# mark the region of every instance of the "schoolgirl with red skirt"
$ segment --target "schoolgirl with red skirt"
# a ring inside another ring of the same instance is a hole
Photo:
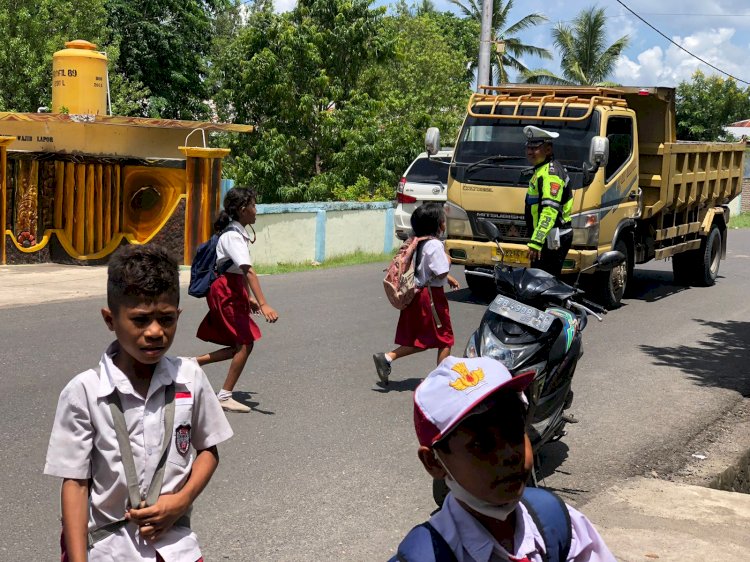
[[[452,289],[457,289],[459,285],[456,279],[449,274],[450,262],[445,250],[443,242],[439,239],[446,227],[444,210],[440,203],[430,202],[416,208],[411,217],[411,225],[415,236],[420,237],[430,236],[431,238],[420,242],[413,258],[415,262],[415,282],[420,289],[410,304],[400,314],[396,331],[395,342],[398,347],[389,352],[374,354],[373,358],[379,379],[384,385],[388,385],[392,362],[400,358],[430,349],[437,349],[437,365],[449,355],[454,342],[454,338],[447,299],[444,290],[446,280]]]
[[[222,272],[211,285],[207,298],[209,310],[198,329],[197,336],[201,340],[224,346],[223,348],[196,358],[200,366],[231,359],[227,376],[221,390],[217,395],[224,410],[234,412],[249,412],[250,408],[232,398],[232,393],[256,341],[262,336],[260,330],[252,318],[252,314],[259,313],[269,322],[277,322],[278,314],[267,302],[252,266],[249,244],[254,242],[245,227],[254,224],[256,219],[256,195],[253,189],[237,187],[229,190],[224,198],[224,210],[214,224],[214,231],[219,237],[216,249],[217,271]]]

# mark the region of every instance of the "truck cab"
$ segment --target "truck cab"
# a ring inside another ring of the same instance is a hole
[[[506,264],[528,266],[527,243],[531,234],[524,218],[525,196],[533,169],[526,159],[523,127],[534,125],[560,134],[554,141],[554,158],[566,167],[574,199],[572,216],[573,242],[563,266],[563,274],[576,273],[592,265],[600,253],[615,249],[625,253],[627,262],[602,276],[605,304],[616,306],[623,294],[635,264],[673,254],[656,251],[671,246],[663,230],[684,223],[693,224],[707,215],[700,209],[722,203],[741,188],[741,161],[745,143],[693,143],[689,151],[675,140],[674,90],[669,88],[491,87],[472,95],[456,144],[448,180],[446,247],[453,262],[471,268],[492,265],[499,260],[497,247],[485,237],[478,224],[479,219],[491,220],[501,231]],[[704,187],[711,197],[703,196],[702,206],[677,200],[673,187],[682,180],[672,173],[677,163],[698,175],[719,164],[688,156],[692,152],[740,152],[732,158],[731,181],[719,189]],[[696,237],[674,242],[692,242],[680,251],[696,250],[700,244],[698,225],[691,226]],[[471,288],[483,280],[466,275]]]

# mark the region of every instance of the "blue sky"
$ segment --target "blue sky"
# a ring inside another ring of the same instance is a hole
[[[549,21],[519,35],[524,42],[546,48],[554,53],[551,32],[557,22],[570,22],[578,12],[594,5],[604,8],[607,16],[607,26],[610,42],[624,35],[630,36],[630,45],[618,62],[613,80],[626,85],[651,86],[674,86],[683,80],[688,80],[697,68],[709,74],[718,73],[670,43],[631,14],[615,0],[584,1],[580,0],[516,0],[509,22],[514,23],[529,13],[536,12],[548,17]],[[742,80],[750,82],[750,1],[744,0],[622,0],[625,4],[666,35],[703,59]],[[524,60],[525,65],[535,68],[542,66],[559,73],[558,58],[552,61]],[[438,10],[458,12],[455,6],[446,0],[433,0]],[[277,11],[292,9],[296,0],[275,0]],[[375,5],[389,5],[393,3],[376,0]],[[740,82],[739,86],[748,87],[746,83]]]

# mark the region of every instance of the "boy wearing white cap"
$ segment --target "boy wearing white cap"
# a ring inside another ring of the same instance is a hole
[[[414,398],[414,421],[419,444],[418,455],[427,472],[435,479],[445,479],[450,491],[442,507],[429,521],[412,529],[399,546],[398,553],[391,561],[480,562],[510,561],[519,562],[614,562],[614,558],[588,519],[549,491],[525,487],[533,466],[532,446],[525,430],[527,403],[523,391],[533,379],[533,373],[513,378],[503,365],[489,358],[463,358],[447,357],[417,388]]]
[[[573,204],[573,197],[569,182],[569,177],[564,167],[554,159],[552,141],[560,135],[556,132],[544,130],[535,126],[526,126],[523,130],[526,137],[526,157],[533,166],[534,172],[530,180],[525,202],[525,217],[530,236],[528,247],[531,266],[542,269],[556,276],[560,275],[566,255],[572,244],[571,216]]]

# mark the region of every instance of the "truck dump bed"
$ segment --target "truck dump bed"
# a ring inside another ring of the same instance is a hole
[[[741,192],[745,142],[728,143],[676,141],[676,129],[674,88],[620,88],[629,107],[635,110],[639,121],[638,137],[640,166],[639,175],[639,184],[643,192],[642,218],[647,219],[660,214],[673,215],[728,203]],[[677,224],[688,222],[677,220]]]

